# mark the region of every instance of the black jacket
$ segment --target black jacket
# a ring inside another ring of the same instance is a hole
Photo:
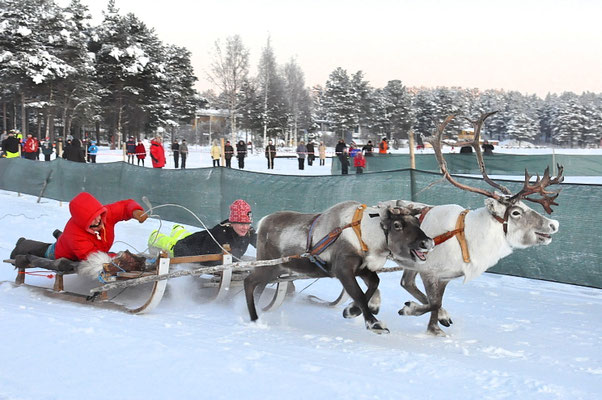
[[[213,235],[220,245],[229,244],[231,248],[232,255],[237,258],[241,258],[245,253],[249,244],[256,246],[257,236],[256,232],[252,227],[246,235],[242,237],[237,234],[232,227],[229,221],[225,220],[208,231]],[[207,231],[201,231],[190,235],[183,239],[179,240],[173,248],[174,256],[178,257],[183,256],[210,254],[221,254],[222,250],[211,237]],[[221,262],[207,262],[202,265],[217,265]]]
[[[225,159],[230,159],[233,157],[234,153],[234,148],[229,144],[225,144],[224,149],[224,153]]]
[[[62,157],[70,161],[79,162],[86,162],[84,149],[81,147],[81,143],[79,139],[73,139],[70,145],[67,145],[64,150]]]
[[[247,153],[247,146],[244,142],[240,142],[236,144],[237,157],[239,158],[243,158],[246,157]]]
[[[8,136],[2,143],[2,145],[3,151],[7,152],[16,153],[19,151],[19,147],[20,145],[19,141],[16,137],[12,136]]]
[[[335,147],[335,153],[337,156],[342,155],[347,147],[348,146],[344,143],[337,143],[337,145]]]

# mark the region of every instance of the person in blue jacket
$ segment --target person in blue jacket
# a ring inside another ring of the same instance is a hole
[[[90,145],[88,148],[88,153],[90,160],[91,163],[96,163],[96,156],[98,152],[98,148],[96,144],[96,141],[92,141],[91,140]]]

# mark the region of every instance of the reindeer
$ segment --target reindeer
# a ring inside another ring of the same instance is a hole
[[[444,129],[454,116],[449,116],[427,140],[433,147],[444,178],[458,188],[485,196],[485,207],[469,211],[458,205],[444,205],[429,207],[424,204],[405,201],[392,201],[404,206],[423,210],[422,228],[427,235],[434,238],[436,245],[423,265],[400,264],[405,268],[400,284],[422,304],[411,301],[398,311],[400,315],[420,315],[431,312],[427,332],[436,335],[445,335],[439,324],[449,327],[453,321],[442,307],[442,299],[446,286],[451,279],[463,277],[466,282],[478,276],[517,249],[549,244],[559,227],[558,221],[547,218],[524,204],[522,200],[540,203],[548,214],[552,214],[552,208],[559,193],[545,190],[548,186],[561,183],[563,168],[558,165],[558,176],[551,178],[547,167],[542,178],[538,175],[535,182],[531,184],[531,176],[525,171],[524,187],[514,195],[505,187],[491,180],[487,175],[479,143],[481,128],[486,118],[496,112],[483,113],[477,121],[467,120],[473,123],[475,135],[472,143],[483,178],[495,190],[489,191],[462,184],[453,179],[449,172],[441,150],[441,142]],[[419,273],[424,284],[426,295],[417,288],[414,277]],[[447,232],[451,238],[439,244],[443,237]],[[526,197],[537,193],[541,198]]]
[[[404,263],[420,263],[426,261],[426,254],[433,248],[433,241],[420,229],[418,219],[414,216],[417,212],[393,204],[381,207],[367,207],[351,200],[335,205],[321,214],[305,214],[289,211],[276,212],[260,220],[257,233],[257,260],[272,259],[287,256],[298,256],[294,260],[282,265],[255,269],[244,281],[246,299],[251,321],[258,320],[254,299],[255,289],[277,279],[283,272],[294,271],[310,277],[336,277],[357,305],[343,313],[346,318],[354,317],[363,314],[367,329],[377,333],[389,333],[388,328],[373,315],[378,313],[380,298],[377,291],[379,279],[375,271],[381,268],[389,257]],[[362,277],[367,286],[365,294],[356,281],[356,276]]]

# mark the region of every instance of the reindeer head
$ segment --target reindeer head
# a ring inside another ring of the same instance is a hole
[[[434,134],[426,139],[432,146],[444,177],[455,186],[463,190],[480,194],[488,197],[485,202],[487,209],[494,219],[501,223],[507,240],[512,248],[523,248],[541,244],[546,245],[551,242],[551,235],[558,231],[559,221],[547,218],[528,207],[521,200],[525,200],[541,204],[545,211],[550,215],[553,211],[551,205],[558,205],[555,201],[560,191],[546,191],[547,186],[561,183],[563,179],[563,167],[558,164],[558,175],[551,179],[548,166],[545,171],[542,179],[538,174],[535,183],[530,182],[532,176],[525,169],[525,178],[523,188],[515,194],[503,186],[490,179],[487,174],[480,146],[480,132],[486,118],[497,112],[482,113],[478,120],[474,121],[466,118],[474,126],[474,138],[472,142],[464,143],[457,143],[458,146],[470,145],[474,148],[481,173],[485,182],[495,189],[490,191],[462,184],[453,179],[448,170],[441,148],[441,141],[445,127],[455,116],[449,116],[439,126]],[[536,194],[541,196],[538,198],[527,197]]]
[[[434,241],[424,233],[420,227],[420,224],[416,216],[421,211],[404,207],[398,205],[393,207],[389,206],[384,213],[381,213],[381,226],[385,233],[388,248],[392,256],[396,261],[403,262],[411,261],[420,264],[426,262],[427,253],[434,248]]]

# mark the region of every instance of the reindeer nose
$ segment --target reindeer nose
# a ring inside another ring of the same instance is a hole
[[[420,248],[423,250],[428,251],[432,250],[434,246],[434,241],[430,238],[423,240],[420,244]]]
[[[559,222],[555,220],[552,220],[549,226],[552,232],[553,233],[557,232],[559,227]]]

